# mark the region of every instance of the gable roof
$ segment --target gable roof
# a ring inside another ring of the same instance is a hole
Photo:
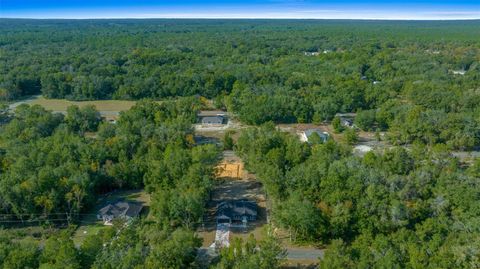
[[[199,111],[197,115],[199,117],[217,116],[226,116],[227,112],[226,111],[218,110],[202,110],[204,111]]]
[[[142,203],[136,202],[117,201],[116,203],[111,203],[104,207],[99,210],[99,214],[103,216],[104,215],[113,216],[114,218],[119,217],[134,217],[138,216],[143,207]]]
[[[222,116],[206,116],[201,119],[201,122],[204,124],[223,124],[224,120],[224,117]]]
[[[238,200],[236,201],[228,201],[222,202],[217,205],[217,216],[225,216],[232,219],[234,218],[243,217],[243,216],[256,218],[257,214],[257,206],[255,202],[246,200]]]

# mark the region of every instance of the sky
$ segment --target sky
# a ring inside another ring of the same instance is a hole
[[[177,0],[170,1],[152,0],[0,0],[0,18],[72,18],[76,19],[91,18],[271,18],[280,19],[284,18],[301,19],[379,19],[402,20],[444,20],[467,19],[480,19],[480,0],[392,0],[388,1],[372,0],[359,1],[355,0],[269,0],[265,1],[251,0],[233,0],[229,1],[211,0],[198,1],[192,0],[187,1]]]

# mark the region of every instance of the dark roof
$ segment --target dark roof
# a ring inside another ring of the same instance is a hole
[[[224,120],[224,117],[222,116],[206,116],[208,117],[203,117],[201,121],[203,125],[204,124],[223,124]]]
[[[109,215],[115,217],[134,217],[138,216],[143,207],[142,203],[136,202],[117,201],[116,203],[112,203],[106,206],[99,210],[99,214],[102,215]]]
[[[257,214],[257,205],[255,202],[246,200],[238,200],[234,201],[228,201],[222,202],[217,205],[217,216],[224,215],[232,219],[237,217],[244,217],[242,216],[252,217],[256,218]]]

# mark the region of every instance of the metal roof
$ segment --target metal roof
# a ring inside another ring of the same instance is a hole
[[[243,216],[256,218],[257,214],[257,205],[255,202],[247,200],[237,200],[235,201],[226,201],[222,202],[217,205],[217,216],[225,216],[232,219],[234,218],[243,217]]]
[[[143,207],[142,203],[137,202],[133,202],[117,201],[116,203],[112,203],[100,209],[99,212],[100,215],[107,215],[115,217],[134,217],[138,216]]]
[[[202,124],[223,124],[224,120],[224,117],[222,116],[206,116],[208,117],[203,117],[201,120]]]

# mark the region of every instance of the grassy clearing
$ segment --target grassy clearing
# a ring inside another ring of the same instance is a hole
[[[82,107],[89,105],[94,105],[98,111],[112,111],[116,112],[128,110],[134,105],[136,104],[136,101],[114,100],[107,100],[85,101],[70,101],[63,99],[46,99],[43,97],[39,97],[31,101],[28,103],[32,105],[37,104],[43,106],[45,109],[55,111],[66,111],[68,107],[72,105],[76,105]]]

